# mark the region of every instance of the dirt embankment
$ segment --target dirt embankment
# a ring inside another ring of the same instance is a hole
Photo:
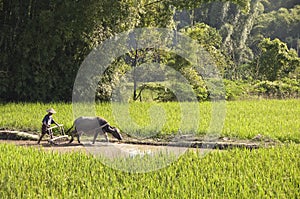
[[[207,139],[199,137],[195,137],[190,135],[185,135],[178,137],[174,138],[156,139],[139,139],[124,135],[124,139],[119,143],[131,145],[158,146],[183,147],[190,148],[213,149],[219,149],[221,150],[235,148],[240,148],[255,149],[274,145],[279,144],[271,140],[266,140],[261,136],[257,136],[250,140],[235,140],[228,138]],[[78,144],[76,139],[71,145],[67,141],[61,142],[57,142],[56,144],[52,144],[48,142],[49,137],[45,137],[39,146],[37,142],[39,135],[33,133],[27,132],[14,131],[4,130],[0,130],[0,143],[9,143],[18,145],[23,146],[30,146],[40,148],[47,150],[58,151],[63,152],[74,151],[78,151],[85,152],[85,148],[82,144]],[[119,142],[112,138],[109,142]]]

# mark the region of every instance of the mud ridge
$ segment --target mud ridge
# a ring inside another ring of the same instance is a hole
[[[130,137],[126,137],[121,141],[111,138],[109,142],[119,142],[124,144],[141,145],[161,146],[180,147],[191,148],[216,149],[223,150],[236,148],[255,149],[271,146],[278,144],[278,143],[272,141],[266,142],[262,140],[230,140],[230,138],[220,138],[212,140],[206,140],[200,137],[190,137],[182,139],[177,140],[159,139],[149,139],[141,140]],[[0,140],[29,140],[34,141],[38,140],[39,136],[35,134],[28,132],[1,130],[0,133]],[[66,147],[69,145],[65,143],[63,144],[58,144],[60,147]],[[78,141],[73,141],[76,142]]]

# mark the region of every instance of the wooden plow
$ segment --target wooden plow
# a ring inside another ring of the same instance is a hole
[[[58,126],[54,126],[47,129],[50,131],[52,131],[52,129],[59,128],[60,135],[58,136],[53,136],[53,138],[48,140],[49,143],[52,144],[57,145],[61,144],[65,144],[65,142],[69,140],[68,137],[68,135],[65,135],[63,124],[59,124]]]

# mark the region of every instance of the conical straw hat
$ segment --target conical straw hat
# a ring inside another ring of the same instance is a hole
[[[53,114],[57,112],[52,108],[51,108],[46,111]]]

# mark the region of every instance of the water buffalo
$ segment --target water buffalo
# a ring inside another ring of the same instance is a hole
[[[72,127],[66,131],[67,135],[74,126],[75,126],[75,131],[74,129],[71,133],[71,139],[69,143],[72,143],[76,134],[78,142],[79,144],[80,142],[80,137],[84,132],[88,135],[92,134],[94,135],[93,140],[93,145],[99,133],[104,135],[107,142],[109,141],[107,134],[107,132],[112,134],[113,136],[119,140],[122,140],[122,137],[118,128],[110,126],[110,125],[105,119],[98,117],[78,117],[74,122]]]

